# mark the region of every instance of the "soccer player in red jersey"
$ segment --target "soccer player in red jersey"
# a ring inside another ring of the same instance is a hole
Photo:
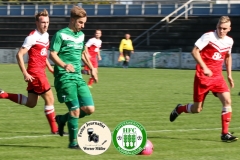
[[[26,38],[22,46],[18,51],[17,56],[18,64],[23,74],[25,81],[29,83],[27,89],[28,93],[28,97],[21,94],[7,93],[0,89],[0,98],[8,99],[16,103],[27,106],[27,107],[32,108],[36,106],[39,96],[43,98],[45,102],[44,111],[47,118],[53,134],[57,134],[58,130],[57,125],[55,120],[54,103],[54,97],[49,83],[45,72],[45,68],[48,67],[49,71],[53,73],[53,69],[50,64],[47,58],[48,54],[49,42],[49,35],[47,32],[49,24],[49,18],[47,10],[42,10],[44,11],[38,13],[35,17],[36,25],[37,29],[33,30]],[[27,70],[25,67],[23,57],[27,52],[29,57]]]
[[[210,91],[217,97],[218,97],[222,104],[222,114],[221,112],[222,127],[221,140],[226,142],[229,141],[234,141],[238,139],[238,138],[232,135],[228,130],[231,118],[232,110],[231,106],[231,102],[230,91],[226,83],[222,74],[222,68],[223,62],[225,62],[228,79],[231,88],[233,88],[234,84],[231,71],[232,67],[232,60],[231,51],[233,43],[233,39],[227,36],[227,34],[231,29],[231,22],[229,16],[222,16],[219,20],[216,27],[215,31],[208,32],[202,35],[196,42],[194,47],[192,51],[192,55],[197,62],[194,83],[194,95],[193,93],[194,103],[192,104],[185,104],[187,105],[178,104],[175,109],[171,112],[170,117],[170,121],[173,122],[182,112],[189,113],[197,113],[201,112],[203,108],[203,104],[206,96]]]
[[[96,70],[97,72],[98,64],[98,60],[101,60],[100,49],[102,44],[102,40],[101,42],[100,38],[102,35],[102,34],[101,30],[96,30],[95,32],[95,36],[92,38],[88,40],[88,41],[85,45],[85,49],[88,53],[89,57],[90,55],[90,60],[93,66]],[[94,78],[92,76],[89,78],[88,85],[91,89],[92,87],[93,82],[94,84]],[[90,70],[88,66],[86,64],[84,67],[84,70],[88,71],[89,75],[90,74]]]

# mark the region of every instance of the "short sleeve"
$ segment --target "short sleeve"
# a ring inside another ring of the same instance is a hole
[[[92,38],[90,39],[89,39],[85,45],[85,46],[89,47],[93,45],[93,41],[94,42]]]
[[[28,50],[36,43],[36,39],[35,41],[34,36],[30,35],[26,37],[24,42],[22,46],[23,47],[27,48]]]
[[[50,51],[54,51],[59,52],[61,48],[62,43],[62,39],[60,34],[58,31],[52,38],[51,40]]]
[[[195,46],[199,48],[201,50],[206,46],[207,46],[210,41],[210,33],[206,33],[204,34],[195,42]]]
[[[230,42],[230,48],[228,52],[228,54],[231,54],[232,50],[232,47],[234,43],[233,39],[231,37]]]

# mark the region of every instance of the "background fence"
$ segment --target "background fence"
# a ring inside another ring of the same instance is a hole
[[[132,53],[130,64],[129,62],[130,67],[145,68],[153,68],[153,66],[154,62],[156,63],[155,68],[166,68],[187,69],[195,69],[196,62],[195,61],[192,56],[189,52],[181,52],[181,49],[174,49],[172,50],[167,50],[157,51],[161,53],[155,56],[155,61],[153,59],[154,51],[149,52],[143,51],[136,51],[133,55]],[[119,51],[114,48],[111,49],[107,50],[102,50],[101,52],[102,60],[98,62],[100,67],[122,67],[122,62],[118,62]],[[17,63],[16,56],[18,49],[0,49],[0,64],[3,63]],[[240,70],[240,54],[236,53],[232,53],[233,61],[233,70]],[[28,57],[26,54],[24,57],[24,61],[26,62],[28,61]],[[222,69],[225,69],[224,65]],[[51,60],[49,61],[53,64]]]

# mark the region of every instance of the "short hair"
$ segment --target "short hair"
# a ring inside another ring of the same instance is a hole
[[[87,16],[87,15],[86,11],[82,8],[78,6],[74,6],[71,10],[70,17],[73,18],[82,18]]]
[[[44,10],[40,12],[35,15],[35,20],[38,21],[39,21],[39,17],[41,16],[48,17],[49,15],[47,10],[45,8]]]
[[[97,31],[101,31],[102,32],[100,29],[96,29],[95,32],[96,34]]]
[[[231,22],[230,18],[227,16],[221,16],[219,19],[218,24],[226,23]]]

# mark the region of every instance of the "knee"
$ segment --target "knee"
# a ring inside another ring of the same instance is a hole
[[[70,115],[74,117],[79,117],[80,113],[79,107],[78,109],[70,111]]]
[[[93,113],[94,113],[95,109],[95,107],[94,106],[90,106],[82,108],[88,115],[89,115]]]
[[[29,101],[31,102],[28,101],[26,104],[26,106],[30,108],[34,108],[37,104],[37,102],[33,102]]]

